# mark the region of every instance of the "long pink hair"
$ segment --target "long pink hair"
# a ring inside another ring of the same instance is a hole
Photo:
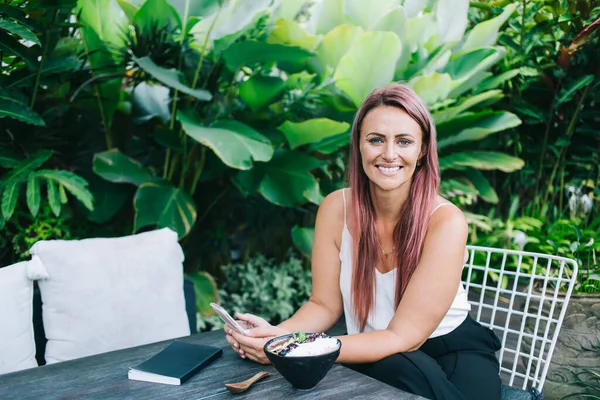
[[[352,294],[353,306],[363,332],[373,303],[374,295],[375,266],[380,256],[375,221],[375,213],[370,192],[370,181],[363,170],[360,149],[360,132],[362,123],[365,117],[372,109],[382,106],[392,106],[403,110],[419,124],[422,132],[422,148],[420,165],[416,167],[412,180],[409,195],[402,209],[401,216],[394,230],[393,237],[396,265],[398,269],[396,286],[395,303],[397,307],[416,268],[420,259],[426,234],[428,222],[439,187],[439,167],[435,126],[432,118],[425,104],[415,92],[405,85],[396,83],[375,90],[368,96],[356,113],[352,129],[349,168],[349,180],[352,195],[353,223],[352,231],[353,243],[353,265]]]

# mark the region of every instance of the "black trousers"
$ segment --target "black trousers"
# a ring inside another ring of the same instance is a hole
[[[448,334],[427,340],[418,351],[394,354],[375,363],[359,364],[345,364],[345,366],[408,392],[433,400],[501,400],[501,382],[499,376],[499,365],[495,352],[500,349],[500,341],[494,333],[468,316],[460,326]]]

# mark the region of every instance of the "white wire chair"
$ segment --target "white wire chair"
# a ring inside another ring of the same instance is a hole
[[[468,245],[469,256],[463,271],[463,282],[469,295],[469,301],[472,306],[471,315],[484,326],[492,329],[501,340],[502,348],[499,353],[501,379],[505,385],[526,390],[533,387],[541,392],[545,381],[553,352],[577,275],[578,266],[575,260],[563,257],[520,251],[499,249]]]

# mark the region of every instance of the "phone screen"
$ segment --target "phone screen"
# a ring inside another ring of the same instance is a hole
[[[211,302],[210,305],[217,314],[223,321],[226,324],[239,333],[244,335],[244,328],[234,319],[230,315],[226,310],[217,304]]]

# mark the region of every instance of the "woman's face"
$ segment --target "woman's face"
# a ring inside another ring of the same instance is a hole
[[[363,168],[371,183],[381,190],[388,191],[395,190],[411,182],[422,147],[422,132],[417,122],[413,119],[402,109],[390,106],[381,106],[370,110],[363,120],[360,132],[360,150]]]

